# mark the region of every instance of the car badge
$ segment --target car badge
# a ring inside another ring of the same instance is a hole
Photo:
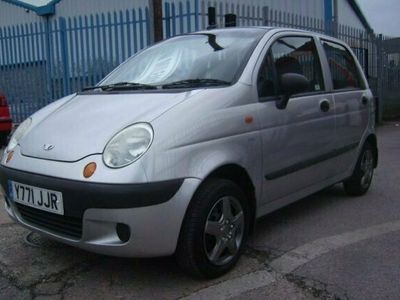
[[[43,148],[45,151],[49,151],[53,149],[54,149],[55,146],[51,144],[45,144],[44,143]]]

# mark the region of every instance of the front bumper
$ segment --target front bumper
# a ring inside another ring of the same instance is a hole
[[[56,240],[94,252],[109,255],[131,257],[142,257],[163,256],[172,254],[175,250],[179,235],[180,229],[188,204],[200,182],[198,179],[179,179],[161,182],[134,184],[112,184],[90,183],[46,176],[24,172],[0,166],[0,183],[8,196],[8,179],[29,185],[62,192],[64,204],[64,216],[57,216],[15,203],[6,196],[6,209],[8,213],[14,220],[30,229],[41,233]],[[117,232],[117,224],[123,224],[129,227],[130,234],[128,241],[122,241]],[[79,225],[82,231],[79,234]]]

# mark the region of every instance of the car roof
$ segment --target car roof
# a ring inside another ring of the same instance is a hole
[[[312,35],[320,38],[325,39],[342,44],[346,44],[345,42],[334,37],[323,34],[317,32],[299,29],[295,28],[283,27],[279,27],[257,26],[245,26],[243,27],[229,27],[212,29],[200,31],[197,33],[214,33],[230,31],[243,32],[250,32],[259,33],[263,31],[266,33],[273,31],[273,33],[288,32],[293,32],[304,33]]]

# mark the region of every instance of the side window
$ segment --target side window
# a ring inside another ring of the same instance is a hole
[[[310,81],[310,84],[308,92],[318,92],[324,90],[324,83],[321,66],[318,54],[313,38],[309,37],[285,37],[277,40],[271,47],[265,58],[260,70],[258,78],[258,92],[260,97],[276,96],[280,94],[279,79],[284,73],[295,73],[303,75]]]
[[[328,60],[333,82],[333,87],[335,90],[342,89],[357,88],[362,88],[361,79],[355,62],[352,56],[346,48],[338,44],[324,41],[322,43]]]

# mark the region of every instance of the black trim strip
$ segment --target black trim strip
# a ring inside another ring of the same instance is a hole
[[[344,88],[346,89],[341,89],[329,91],[314,92],[291,95],[290,100],[298,98],[306,97],[310,96],[317,96],[322,95],[320,96],[326,95],[330,95],[346,93],[353,92],[364,92],[368,90],[366,89],[367,88],[363,89],[356,88],[358,89],[348,88],[350,89]],[[262,103],[275,101],[279,100],[282,95],[275,95],[277,96],[259,97],[259,102]]]
[[[273,180],[290,174],[298,171],[312,166],[321,162],[341,155],[358,147],[359,142],[357,142],[338,149],[336,149],[330,152],[302,162],[293,165],[285,168],[265,175],[265,180]]]
[[[0,123],[12,123],[12,119],[10,118],[0,118]]]
[[[160,204],[169,201],[176,193],[183,183],[183,179],[177,179],[159,182],[155,182],[135,184],[117,184],[95,183],[65,179],[42,175],[26,172],[0,166],[0,182],[8,196],[8,179],[25,184],[51,190],[62,192],[64,205],[64,212],[65,216],[82,218],[85,210],[89,208],[108,208],[112,209],[121,208],[132,208],[148,206]]]

